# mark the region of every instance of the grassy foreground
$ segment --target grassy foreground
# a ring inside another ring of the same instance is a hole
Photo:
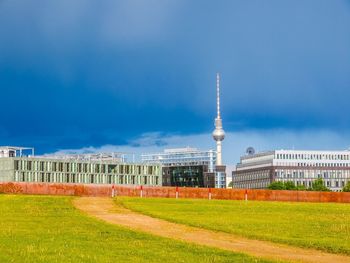
[[[99,221],[84,215],[71,205],[72,197],[29,196],[0,195],[0,262],[125,262],[247,262],[264,262],[245,255],[232,253],[210,248],[202,247],[131,231]]]
[[[118,197],[117,201],[126,207],[135,211],[170,221],[213,230],[237,234],[246,237],[256,239],[273,241],[279,243],[284,243],[302,247],[314,248],[334,253],[350,254],[350,204],[320,203],[300,203],[243,201],[179,199],[145,198],[142,199],[138,198]]]

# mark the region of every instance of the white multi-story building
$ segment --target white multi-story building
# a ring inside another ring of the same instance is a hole
[[[161,164],[163,173],[163,186],[177,186],[207,187],[226,188],[226,178],[225,173],[219,172],[216,171],[216,163],[217,153],[213,150],[204,151],[194,148],[187,147],[186,148],[165,149],[163,153],[149,153],[140,155],[143,163],[152,164]]]
[[[238,188],[265,188],[274,181],[292,181],[297,185],[303,185],[306,187],[310,187],[313,181],[319,178],[323,179],[327,187],[334,191],[340,191],[350,179],[350,151],[313,151],[291,150],[277,150],[253,154],[249,154],[240,158],[240,163],[237,164],[235,171],[233,171],[233,187]]]

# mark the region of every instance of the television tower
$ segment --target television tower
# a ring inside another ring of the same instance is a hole
[[[218,72],[217,74],[216,88],[217,94],[217,116],[215,119],[215,129],[212,134],[217,146],[217,154],[216,165],[221,167],[222,163],[222,141],[223,141],[225,137],[225,133],[222,127],[222,120],[220,114],[220,76]]]

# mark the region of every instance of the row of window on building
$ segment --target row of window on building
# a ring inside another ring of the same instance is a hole
[[[276,170],[275,173],[276,178],[294,179],[303,178],[309,178],[314,179],[321,178],[326,179],[331,178],[329,179],[342,178],[350,178],[350,170],[340,170],[342,171],[336,170],[332,171],[312,170],[303,170],[299,171],[291,170]]]
[[[350,167],[350,163],[332,163],[314,162],[300,162],[296,163],[288,162],[277,162],[276,165],[283,166],[291,166],[314,167]]]
[[[234,184],[234,188],[247,189],[262,189],[267,188],[270,183],[271,183],[270,180],[263,180],[253,181],[254,180],[250,181],[239,183]]]
[[[277,153],[276,156],[277,159],[287,159],[292,160],[296,159],[307,160],[350,160],[350,155],[348,154],[303,154],[299,153],[281,154]]]
[[[238,183],[246,181],[261,180],[267,179],[270,180],[270,170],[262,170],[258,171],[254,171],[246,173],[239,173],[234,175],[233,178],[233,182],[238,184]]]
[[[39,182],[72,183],[80,183],[103,184],[115,184],[148,185],[159,185],[160,181],[159,176],[141,175],[127,175],[105,174],[89,174],[61,173],[55,173],[33,172],[25,172],[15,171],[15,181],[24,182]]]
[[[88,173],[107,173],[130,174],[135,174],[139,175],[146,174],[155,174],[158,167],[150,165],[143,165],[121,164],[110,164],[88,163],[66,162],[43,161],[21,160],[15,160],[14,165],[14,170],[34,171],[57,172],[65,172]]]

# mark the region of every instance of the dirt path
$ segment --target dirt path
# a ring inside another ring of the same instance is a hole
[[[144,232],[168,238],[176,239],[188,242],[236,252],[242,252],[253,256],[271,259],[293,261],[325,263],[350,262],[350,257],[346,256],[321,252],[316,250],[299,248],[262,241],[248,239],[221,232],[217,232],[173,223],[163,220],[154,218],[133,212],[115,204],[111,198],[84,197],[73,200],[75,207],[93,216],[113,224],[121,225],[130,229]]]

